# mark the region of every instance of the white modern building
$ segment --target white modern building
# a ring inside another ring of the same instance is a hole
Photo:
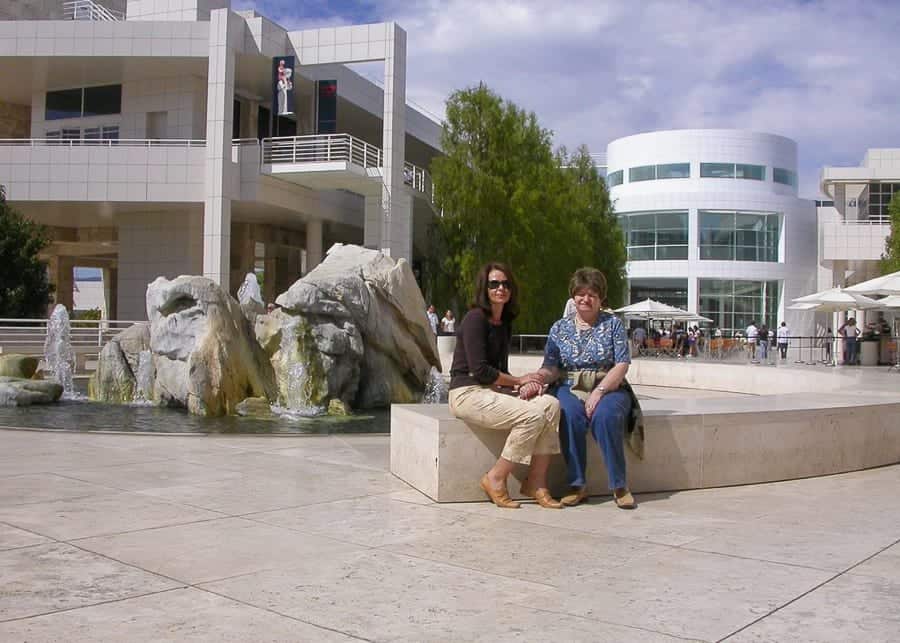
[[[824,167],[821,174],[821,190],[833,200],[819,203],[818,211],[819,243],[819,287],[848,286],[878,276],[879,261],[885,250],[885,242],[890,232],[888,207],[894,194],[900,194],[900,149],[868,149],[858,167]]]
[[[10,202],[27,216],[48,226],[53,242],[47,254],[60,301],[71,306],[72,270],[76,265],[103,269],[109,317],[143,320],[145,285],[158,275],[203,274],[235,291],[247,271],[264,274],[263,292],[268,301],[321,260],[323,250],[336,241],[360,243],[411,260],[424,255],[427,224],[433,215],[427,167],[440,150],[440,124],[406,105],[406,34],[394,23],[289,31],[252,11],[232,12],[229,0],[51,0],[21,0],[0,8],[0,179]],[[382,61],[383,83],[376,84],[344,66],[348,63]],[[279,115],[276,84],[288,79],[294,107]],[[278,71],[279,60],[294,61],[293,76]]]
[[[607,148],[607,180],[615,209],[625,233],[628,255],[627,269],[631,303],[650,297],[711,318],[726,334],[741,331],[752,321],[765,321],[770,327],[786,320],[795,336],[813,333],[813,314],[786,309],[793,299],[813,292],[817,285],[816,207],[814,201],[798,198],[796,142],[777,135],[737,130],[710,129],[661,131],[634,135],[612,141]]]

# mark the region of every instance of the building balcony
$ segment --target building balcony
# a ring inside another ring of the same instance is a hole
[[[349,134],[330,134],[269,138],[263,140],[262,159],[262,173],[314,189],[342,189],[370,196],[381,195],[383,180],[383,153],[381,149]],[[414,196],[430,200],[434,194],[431,179],[425,170],[405,161],[403,171],[404,183]]]
[[[827,261],[843,260],[850,261],[879,260],[884,252],[885,248],[885,241],[890,232],[890,225],[886,222],[874,220],[826,222],[820,225],[822,247],[821,252],[821,259]]]

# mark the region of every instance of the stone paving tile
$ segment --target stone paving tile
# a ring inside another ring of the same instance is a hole
[[[234,471],[219,469],[176,460],[162,460],[152,462],[96,468],[69,470],[65,474],[69,479],[86,481],[122,490],[137,491],[228,479],[238,478],[242,474]]]
[[[84,468],[86,463],[100,463],[105,466],[125,465],[164,459],[157,455],[139,452],[122,451],[110,448],[86,448],[78,446],[72,448],[61,447],[58,452],[24,456],[6,456],[0,457],[0,470],[2,477],[6,477],[26,474],[51,473],[62,473],[71,470]]]
[[[426,505],[435,505],[436,503],[430,498],[424,494],[412,488],[408,488],[404,490],[384,494],[384,497],[403,502]]]
[[[363,498],[337,501],[290,509],[249,515],[249,519],[371,547],[415,540],[421,536],[460,525],[465,527],[479,520],[462,513],[442,511],[434,507],[395,500],[385,496],[374,496]]]
[[[542,598],[542,608],[625,625],[639,623],[643,628],[681,637],[716,640],[735,631],[829,578],[832,574],[828,572],[731,557],[674,549],[664,554],[648,557],[623,566],[608,568],[594,579],[581,584],[576,592],[566,589]],[[576,559],[573,564],[583,563]]]
[[[773,642],[790,641],[794,642],[843,643],[853,641],[896,643],[900,635],[900,579],[889,580],[849,574],[844,574],[727,640],[734,643],[758,641]]]
[[[333,540],[239,518],[222,519],[76,541],[78,546],[184,582],[193,584],[271,569],[286,567],[306,559],[314,560],[330,552],[354,551],[361,548]]]
[[[774,562],[799,565],[834,571],[843,571],[894,542],[897,538],[890,533],[861,531],[852,537],[841,531],[830,531],[792,526],[783,526],[775,524],[749,529],[744,525],[689,543],[685,548],[697,551],[712,552]]]
[[[442,508],[509,520],[587,532],[599,535],[628,538],[634,540],[673,546],[683,545],[740,524],[736,521],[705,516],[689,515],[656,509],[651,505],[642,505],[635,511],[620,511],[609,498],[590,498],[589,503],[561,510],[547,510],[530,503],[524,504],[520,510],[499,509],[488,503],[462,503],[440,504]]]
[[[892,581],[900,582],[900,544],[894,544],[894,545],[863,563],[852,569],[849,573],[854,574],[873,576],[877,576]]]
[[[375,640],[436,640],[441,641],[468,640],[466,633],[473,623],[489,624],[515,601],[528,605],[539,605],[550,588],[541,585],[398,555],[378,550],[370,550],[297,560],[293,567],[243,576],[202,586],[223,595],[357,636]],[[558,615],[550,615],[546,621],[548,625]]]
[[[0,521],[60,540],[67,540],[205,520],[221,517],[219,513],[158,500],[132,493],[111,493],[104,495],[14,506],[0,507]]]
[[[255,512],[269,511],[323,502],[381,494],[408,489],[407,485],[386,472],[363,469],[328,466],[296,458],[292,467],[272,470],[255,463],[252,469],[243,471],[241,478],[156,489],[145,489],[139,493],[234,515]]]
[[[28,503],[43,502],[115,493],[115,489],[106,486],[75,480],[50,473],[41,473],[4,477],[0,486],[0,507],[19,505]]]
[[[145,594],[178,587],[178,583],[85,551],[62,542],[0,552],[0,621],[24,617]]]
[[[97,641],[127,641],[131,643],[146,643],[162,641],[245,643],[254,641],[281,642],[311,641],[333,643],[357,640],[343,635],[193,588],[183,588],[160,593],[0,624],[0,640],[34,643],[93,643]]]
[[[458,565],[490,573],[551,585],[558,588],[575,587],[585,582],[604,577],[609,569],[649,558],[668,555],[669,547],[634,540],[537,525],[524,526],[516,521],[470,515],[468,520],[455,520],[439,530],[415,534],[399,543],[387,545],[384,549],[410,556]]]
[[[42,536],[2,523],[0,523],[0,551],[13,549],[52,542],[51,540]]]

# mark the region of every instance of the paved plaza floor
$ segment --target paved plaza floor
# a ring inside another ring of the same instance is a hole
[[[762,485],[638,496],[640,507],[632,513],[616,509],[607,497],[557,512],[528,505],[518,510],[499,510],[486,503],[436,505],[388,473],[389,438],[385,435],[294,437],[122,435],[0,430],[0,641],[462,641],[897,641],[900,627],[900,465],[822,478]]]

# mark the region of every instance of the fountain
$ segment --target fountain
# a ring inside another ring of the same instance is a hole
[[[445,377],[437,368],[432,366],[430,371],[429,378],[425,386],[422,402],[426,404],[437,404],[448,403],[449,386]]]
[[[137,370],[135,374],[136,383],[134,397],[134,402],[139,403],[148,404],[152,402],[153,394],[153,383],[155,375],[152,360],[152,353],[148,350],[141,350],[139,354]]]
[[[252,272],[246,274],[244,281],[237,291],[238,302],[243,306],[254,303],[254,302],[263,307],[264,303],[257,276]]]
[[[65,306],[57,303],[48,322],[44,350],[44,357],[46,368],[63,388],[63,399],[71,399],[75,396],[73,378],[75,362],[75,356],[71,346],[70,333],[71,327],[68,312]]]
[[[272,405],[272,409],[276,414],[291,417],[312,417],[325,414],[325,408],[313,404],[314,390],[314,383],[309,371],[309,365],[303,358],[303,351],[299,350],[298,326],[302,323],[297,319],[293,319],[282,327],[282,333],[280,345],[280,358],[286,367],[288,375],[286,384],[280,395],[279,404]]]

